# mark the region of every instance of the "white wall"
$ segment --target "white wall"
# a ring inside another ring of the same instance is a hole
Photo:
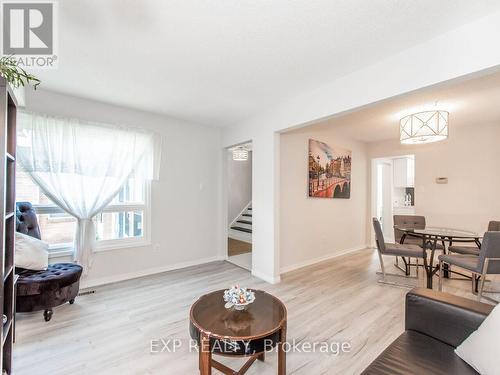
[[[95,261],[87,279],[83,283],[84,287],[153,273],[198,263],[221,259],[223,255],[223,245],[221,233],[222,213],[220,201],[220,189],[222,153],[219,129],[194,125],[167,117],[40,90],[35,91],[27,90],[27,109],[48,114],[74,117],[88,120],[148,128],[162,135],[163,141],[160,180],[152,183],[152,209],[151,246],[120,249],[95,253]]]
[[[500,201],[499,197],[500,175],[499,171],[500,157],[500,124],[488,125],[481,125],[477,124],[453,128],[453,123],[450,123],[450,135],[448,140],[441,142],[422,145],[401,145],[398,140],[372,143],[368,147],[369,158],[411,154],[415,154],[415,206],[416,214],[426,216],[427,224],[433,226],[442,226],[484,232],[489,220],[500,220]],[[446,177],[450,180],[446,185],[435,184],[436,177]]]
[[[489,16],[445,33],[393,56],[389,56],[384,60],[331,82],[325,81],[325,85],[303,94],[249,120],[224,129],[222,146],[226,147],[252,140],[254,156],[253,169],[253,204],[254,208],[253,227],[253,274],[268,281],[279,282],[279,228],[280,224],[279,205],[279,139],[276,132],[323,118],[394,96],[500,65],[500,48],[494,48],[500,44],[500,13],[495,13]]]
[[[366,247],[366,227],[368,180],[368,161],[366,153],[366,144],[345,137],[333,127],[328,130],[316,131],[304,130],[281,134],[280,144],[281,148],[280,199],[280,267],[282,273],[353,250],[361,249]],[[310,138],[322,141],[332,146],[337,146],[352,150],[352,172],[351,195],[350,199],[340,199],[312,198],[308,197],[308,142]]]
[[[242,211],[252,199],[252,153],[250,150],[248,160],[242,161],[237,161],[233,160],[232,152],[227,150],[227,159],[228,195],[228,220],[229,224],[237,218]]]

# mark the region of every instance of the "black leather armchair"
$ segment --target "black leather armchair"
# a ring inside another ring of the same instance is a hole
[[[491,311],[493,306],[449,294],[426,289],[416,288],[409,292],[406,297],[405,332],[400,336],[387,348],[364,370],[363,374],[389,374],[393,375],[404,374],[478,374],[475,370],[455,354],[454,349],[462,343],[470,334],[476,330]]]

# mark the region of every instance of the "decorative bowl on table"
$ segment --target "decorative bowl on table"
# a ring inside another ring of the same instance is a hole
[[[234,307],[234,309],[239,311],[244,310],[247,306],[255,301],[255,295],[253,291],[242,288],[236,285],[229,289],[224,291],[224,295],[223,298],[226,303],[224,307],[228,309]]]

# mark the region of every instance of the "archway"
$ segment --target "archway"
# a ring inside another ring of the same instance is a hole
[[[341,198],[342,196],[342,190],[339,183],[335,187],[333,197],[336,198]]]

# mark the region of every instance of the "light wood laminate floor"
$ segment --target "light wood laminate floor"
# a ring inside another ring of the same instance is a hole
[[[228,255],[229,257],[247,253],[251,253],[252,249],[252,244],[243,241],[237,240],[230,238],[228,238]]]
[[[78,297],[74,305],[66,305],[56,308],[52,320],[45,324],[41,313],[18,315],[14,361],[14,375],[50,374],[54,375],[65,374],[198,374],[197,353],[187,351],[187,345],[175,353],[150,353],[151,339],[174,338],[188,339],[188,314],[190,306],[198,296],[210,291],[226,288],[234,283],[267,291],[281,298],[288,308],[288,340],[316,342],[349,342],[352,348],[351,353],[336,355],[321,353],[289,353],[287,359],[288,374],[358,374],[393,340],[403,331],[404,296],[408,289],[379,284],[375,272],[379,267],[374,250],[363,250],[283,275],[281,284],[271,285],[251,276],[249,272],[226,262],[217,262],[128,281],[97,288],[95,294]],[[247,374],[276,374],[276,352],[268,354],[264,363],[256,362]],[[470,283],[465,281],[447,281],[447,289],[457,294],[470,296]],[[236,369],[243,361],[225,358],[220,360]],[[392,259],[388,258],[386,263],[390,264]]]

